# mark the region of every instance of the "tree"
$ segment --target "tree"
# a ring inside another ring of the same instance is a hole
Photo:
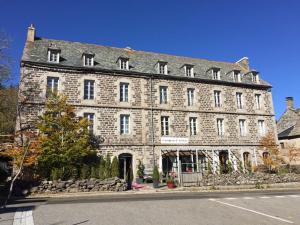
[[[38,126],[37,126],[41,134],[40,140],[42,152],[38,160],[39,166],[43,172],[43,176],[48,178],[50,175],[50,168],[60,168],[63,172],[70,172],[66,170],[72,170],[75,168],[79,169],[84,164],[84,158],[91,154],[92,150],[89,141],[89,134],[88,129],[89,123],[86,118],[80,118],[76,117],[73,107],[67,104],[67,97],[54,94],[46,100],[44,114],[39,119]]]
[[[119,161],[117,157],[115,156],[113,159],[111,167],[112,167],[111,171],[112,171],[111,173],[112,177],[119,177]]]
[[[137,171],[137,176],[140,178],[144,178],[144,173],[145,167],[142,163],[140,159],[139,161]]]
[[[285,148],[287,150],[288,164],[289,169],[289,173],[291,173],[292,168],[291,166],[292,162],[297,160],[298,157],[300,157],[300,149],[298,146],[297,148],[295,144],[287,144]]]
[[[274,171],[278,172],[278,170],[282,162],[282,156],[281,158],[279,147],[275,138],[275,135],[271,132],[270,131],[267,135],[262,138],[260,142],[261,150],[262,150],[268,153],[262,156],[264,164],[266,165],[269,171],[270,172]]]

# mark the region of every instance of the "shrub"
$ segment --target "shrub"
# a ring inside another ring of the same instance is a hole
[[[111,166],[111,159],[109,154],[108,153],[106,157],[105,170],[105,178],[110,178],[112,177],[111,170],[112,169]]]
[[[62,172],[60,168],[53,168],[51,171],[51,179],[54,180],[58,180],[62,178]]]
[[[115,156],[113,159],[111,167],[111,173],[112,177],[119,177],[119,161],[117,157]]]
[[[88,165],[84,164],[83,165],[81,169],[81,179],[86,179],[90,178],[90,174],[91,176],[90,171],[90,167]]]
[[[212,174],[212,169],[211,164],[212,163],[208,162],[208,167],[207,168],[208,174]]]
[[[99,171],[99,179],[104,180],[106,178],[105,175],[106,160],[105,160],[103,156],[100,160]]]
[[[144,178],[144,173],[145,167],[142,163],[140,159],[139,162],[137,170],[137,176],[140,178]]]
[[[159,181],[160,178],[158,168],[155,164],[153,171],[153,173],[152,177],[154,181]]]
[[[90,177],[93,178],[97,178],[98,180],[99,176],[99,167],[95,166],[92,166],[91,169],[91,173]]]
[[[231,161],[228,161],[228,166],[227,164],[228,169],[228,173],[232,173],[233,171],[233,166]]]

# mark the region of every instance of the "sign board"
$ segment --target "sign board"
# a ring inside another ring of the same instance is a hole
[[[180,137],[161,137],[161,143],[164,144],[187,144],[189,143],[189,139],[188,138]]]

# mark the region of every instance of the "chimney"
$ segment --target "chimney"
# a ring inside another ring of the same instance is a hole
[[[287,109],[294,109],[294,102],[293,97],[286,97],[286,105]]]
[[[241,66],[241,67],[249,71],[249,61],[248,57],[244,57],[242,58],[235,63],[239,65]]]
[[[28,42],[34,42],[35,36],[35,29],[32,23],[29,28],[28,26],[27,41]]]

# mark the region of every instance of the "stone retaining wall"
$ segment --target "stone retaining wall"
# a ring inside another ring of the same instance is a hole
[[[30,189],[30,193],[34,194],[49,193],[59,193],[64,192],[68,193],[83,192],[109,191],[125,191],[127,188],[127,184],[123,181],[116,177],[117,178],[112,178],[104,180],[94,179],[92,178],[88,180],[81,180],[73,181],[75,180],[61,181],[43,181],[37,186],[33,187]]]
[[[294,182],[300,182],[300,174],[289,173],[287,174],[279,175],[277,174],[261,173],[245,174],[237,173],[230,173],[232,174],[227,174],[215,175],[211,174],[203,177],[202,184],[204,186],[218,186],[223,185],[221,186],[232,185],[246,185],[267,184],[283,183]]]

